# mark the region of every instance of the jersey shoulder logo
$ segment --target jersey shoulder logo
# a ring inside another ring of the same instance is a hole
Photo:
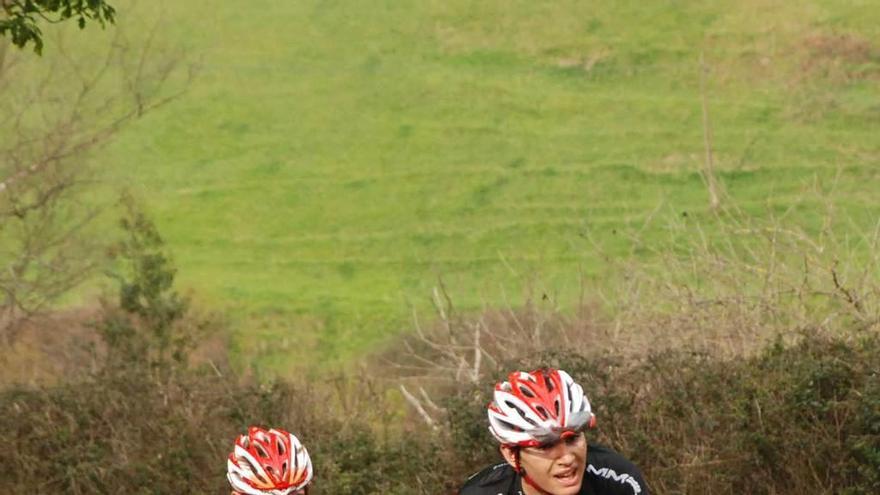
[[[614,470],[607,467],[603,467],[598,469],[591,464],[589,464],[586,471],[599,477],[611,480],[621,484],[629,485],[632,489],[634,495],[639,495],[642,491],[641,487],[637,480],[627,473],[618,474]]]

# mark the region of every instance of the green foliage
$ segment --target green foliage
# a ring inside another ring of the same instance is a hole
[[[127,215],[119,222],[126,235],[113,251],[119,262],[119,269],[111,275],[119,282],[119,305],[124,311],[140,316],[156,329],[165,330],[186,311],[186,302],[174,291],[173,287],[176,270],[165,247],[164,242],[154,224],[137,205],[131,197],[126,195],[122,202]]]
[[[343,493],[353,495],[431,493],[442,487],[444,470],[429,468],[440,456],[440,445],[437,437],[429,433],[405,435],[388,441],[364,424],[357,427],[358,420],[351,424],[341,421],[340,430],[331,436],[313,440],[314,449],[310,448],[316,463],[316,488],[325,494]],[[323,463],[317,465],[317,459],[324,459]]]
[[[84,383],[69,383],[57,389],[4,391],[2,427],[9,428],[11,445],[25,449],[15,454],[10,451],[1,455],[8,464],[2,485],[7,493],[41,492],[78,493],[209,493],[220,485],[225,471],[224,451],[239,428],[233,416],[266,417],[259,410],[261,406],[249,396],[258,397],[253,387],[228,388],[216,377],[195,375],[179,376],[167,384],[145,378],[142,373],[101,373]],[[282,400],[280,393],[274,400]]]
[[[116,262],[115,267],[109,274],[118,284],[118,304],[105,307],[105,315],[100,326],[101,333],[111,350],[111,355],[128,362],[144,361],[161,366],[185,361],[188,347],[193,337],[189,332],[192,328],[181,329],[180,325],[188,309],[188,301],[179,295],[174,286],[175,268],[161,236],[153,223],[138,206],[130,195],[125,194],[121,202],[126,215],[119,222],[125,236],[110,250]]]
[[[880,372],[876,368],[866,379],[865,387],[866,393],[860,395],[858,403],[858,411],[854,430],[846,442],[851,453],[859,462],[857,477],[861,482],[858,486],[849,488],[844,493],[865,495],[880,492]]]
[[[59,23],[74,18],[79,28],[83,30],[88,22],[98,22],[102,27],[109,23],[114,23],[116,14],[115,9],[104,0],[0,0],[0,15],[6,15],[0,18],[0,36],[8,36],[14,44],[20,48],[32,43],[37,54],[41,54],[43,46],[43,34],[38,22]]]

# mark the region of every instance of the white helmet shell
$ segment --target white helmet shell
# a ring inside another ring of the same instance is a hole
[[[565,431],[577,431],[595,425],[595,417],[591,410],[590,404],[581,387],[565,371],[552,369],[541,369],[530,372],[515,372],[510,374],[507,381],[499,382],[495,388],[493,401],[488,408],[489,430],[500,443],[508,445],[533,446],[558,440]]]

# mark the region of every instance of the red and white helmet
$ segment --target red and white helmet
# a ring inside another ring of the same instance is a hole
[[[312,465],[306,449],[294,435],[286,431],[278,429],[264,429],[252,426],[248,430],[248,434],[239,436],[236,440],[233,452],[229,455],[227,463],[228,470],[227,477],[234,490],[239,494],[254,495],[291,495],[305,489],[311,480],[313,473]]]
[[[521,446],[535,446],[552,442],[584,429],[595,426],[595,416],[591,410],[590,404],[581,387],[565,371],[552,369],[539,369],[531,372],[523,372],[519,371],[509,374],[507,381],[500,382],[495,386],[493,402],[488,405],[489,430],[501,444]]]

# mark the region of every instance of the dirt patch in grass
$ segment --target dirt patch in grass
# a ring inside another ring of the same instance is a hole
[[[802,71],[801,78],[823,78],[839,83],[870,79],[874,80],[880,78],[880,48],[870,40],[860,35],[852,33],[817,33],[806,37],[802,43],[803,52],[801,66]]]

